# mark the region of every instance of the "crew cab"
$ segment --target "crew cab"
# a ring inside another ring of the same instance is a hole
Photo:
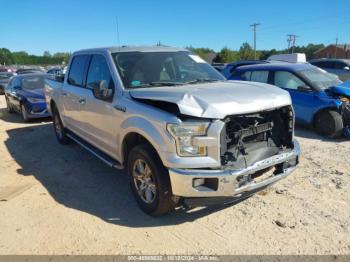
[[[270,85],[240,81],[228,81],[211,66],[188,50],[161,46],[154,47],[118,47],[91,49],[76,52],[72,55],[65,78],[47,79],[45,95],[49,110],[52,114],[55,133],[59,143],[66,144],[73,140],[111,166],[120,169],[126,169],[131,189],[137,202],[143,211],[151,215],[162,215],[181,205],[194,206],[204,206],[215,203],[233,202],[243,199],[289,175],[296,169],[300,153],[299,143],[294,139],[294,115],[289,94],[285,91]]]

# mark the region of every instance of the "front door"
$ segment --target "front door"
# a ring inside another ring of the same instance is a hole
[[[106,58],[102,55],[93,55],[91,59],[87,74],[86,87],[79,96],[83,101],[80,106],[81,122],[84,132],[84,138],[89,142],[111,156],[116,158],[117,143],[116,145],[117,137],[117,131],[119,127],[121,119],[120,113],[123,113],[114,108],[114,101],[115,85]],[[101,85],[104,85],[108,90],[108,95],[104,96],[97,95],[98,90]]]
[[[294,74],[290,72],[286,71],[275,71],[274,74],[274,80],[273,84],[286,90],[290,93],[295,114],[296,121],[299,122],[308,124],[312,121],[313,113],[318,104],[318,97],[316,91],[313,91],[310,86],[309,88],[304,81]]]

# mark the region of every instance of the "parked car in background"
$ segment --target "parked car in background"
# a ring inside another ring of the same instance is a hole
[[[341,85],[342,82],[339,79],[319,68],[307,63],[272,63],[257,65],[243,66],[236,69],[230,79],[259,82],[271,84],[287,90],[291,96],[297,122],[314,126],[319,133],[327,136],[333,138],[341,136],[343,132],[348,130],[350,125],[349,116],[349,109],[350,89]]]
[[[40,73],[44,73],[45,72],[40,69],[36,68],[20,68],[22,69],[17,69],[16,73],[19,75],[26,74]]]
[[[64,74],[63,71],[63,69],[59,67],[53,67],[55,68],[50,68],[49,71],[48,69],[46,73],[48,74],[55,75],[60,75]]]
[[[47,108],[44,94],[45,74],[26,74],[22,75],[18,75],[13,77],[8,84],[5,89],[5,96],[8,113],[16,112],[21,113],[24,121],[28,121],[33,118],[37,118],[48,117],[50,116],[47,110]]]
[[[224,77],[202,59],[187,50],[161,46],[146,47],[101,48],[78,51],[73,54],[67,73],[63,82],[46,79],[46,98],[49,109],[52,114],[56,136],[59,143],[65,144],[72,140],[80,144],[112,167],[126,168],[131,188],[137,202],[143,211],[152,215],[160,215],[168,212],[180,205],[197,206],[241,200],[265,188],[292,173],[297,165],[300,152],[299,146],[293,135],[294,120],[290,97],[287,92],[271,85],[227,81]]]
[[[312,65],[316,66],[325,70],[330,73],[334,74],[338,76],[340,80],[345,81],[349,79],[350,79],[350,59],[334,59],[324,58],[322,59],[314,59],[309,61]]]
[[[0,94],[4,94],[4,90],[10,80],[10,78],[16,75],[15,73],[9,72],[0,72]]]
[[[228,79],[234,70],[238,67],[248,65],[258,64],[262,64],[269,63],[269,61],[265,60],[243,60],[227,64],[224,69],[222,69],[221,73]]]
[[[222,71],[223,70],[224,70],[227,64],[225,63],[212,63],[212,65],[217,71],[221,73]]]

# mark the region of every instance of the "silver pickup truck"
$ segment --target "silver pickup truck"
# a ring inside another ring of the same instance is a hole
[[[294,139],[294,116],[289,94],[281,89],[267,84],[250,82],[228,81],[213,68],[199,57],[184,49],[156,46],[158,47],[124,47],[89,49],[76,52],[72,55],[65,78],[46,79],[46,102],[53,118],[54,128],[59,143],[66,144],[73,140],[111,166],[120,169],[125,168],[129,178],[130,187],[141,209],[151,215],[162,215],[181,205],[194,206],[203,206],[220,202],[224,203],[239,201],[291,174],[297,166],[300,153],[299,143]]]

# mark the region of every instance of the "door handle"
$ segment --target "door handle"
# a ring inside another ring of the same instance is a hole
[[[80,98],[78,101],[81,105],[85,105],[86,104],[86,100],[84,98]]]
[[[67,93],[65,92],[61,94],[63,95],[62,96],[66,97],[67,95]]]

